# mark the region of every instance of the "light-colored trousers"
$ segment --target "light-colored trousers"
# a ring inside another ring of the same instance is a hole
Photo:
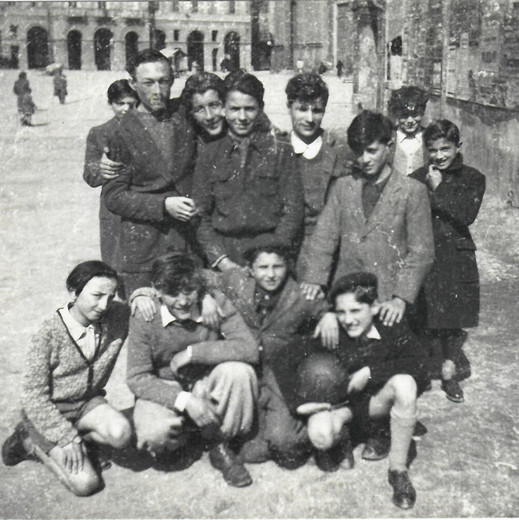
[[[208,375],[196,382],[191,392],[195,396],[206,400],[210,403],[221,422],[219,430],[226,440],[246,433],[252,428],[258,394],[258,385],[254,369],[248,364],[240,362],[224,362],[217,365]],[[135,405],[133,417],[137,439],[137,447],[155,453],[159,453],[164,450],[172,451],[178,448],[182,443],[179,438],[183,432],[184,417],[176,412],[156,403],[142,399],[138,399]]]

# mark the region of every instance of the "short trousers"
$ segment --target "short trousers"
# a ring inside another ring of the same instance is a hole
[[[97,395],[90,399],[71,402],[58,402],[54,403],[63,416],[75,426],[79,420],[95,408],[103,404],[108,404],[103,395]],[[39,432],[23,410],[22,411],[22,418],[24,426],[31,440],[47,454],[56,444],[48,440]]]

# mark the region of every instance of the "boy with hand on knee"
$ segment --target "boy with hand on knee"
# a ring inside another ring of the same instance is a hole
[[[393,488],[393,502],[400,508],[411,509],[417,497],[407,471],[409,450],[417,417],[416,398],[428,383],[426,353],[409,329],[404,319],[390,327],[380,321],[376,275],[358,271],[342,277],[332,287],[329,298],[340,326],[339,343],[334,352],[337,367],[325,357],[312,364],[310,360],[323,355],[320,341],[295,342],[280,352],[273,361],[272,366],[278,383],[291,412],[308,416],[308,436],[322,459],[324,453],[339,466],[340,459],[349,456],[347,424],[353,420],[360,426],[372,420],[389,416],[391,437],[388,480]],[[340,376],[341,369],[347,372],[348,377]]]

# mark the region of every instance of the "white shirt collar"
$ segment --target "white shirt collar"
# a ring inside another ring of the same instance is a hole
[[[175,316],[171,314],[166,305],[162,304],[160,308],[160,312],[161,316],[162,324],[164,328],[170,324],[179,320]],[[197,323],[202,323],[202,316],[200,315],[195,316],[191,315],[191,320]]]
[[[405,141],[406,139],[408,140],[416,138],[420,142],[422,141],[422,137],[423,133],[421,129],[416,133],[411,136],[403,131],[398,129],[396,133],[398,142],[401,143]]]
[[[96,330],[95,326],[96,325],[92,324],[86,327],[79,323],[71,314],[68,306],[63,307],[58,310],[73,340],[77,343],[86,336],[87,329],[91,328]]]
[[[366,334],[366,337],[369,339],[374,339],[379,340],[382,338],[381,337],[377,329],[373,323],[371,327]]]
[[[318,154],[322,146],[323,142],[322,135],[319,135],[315,140],[308,144],[303,141],[293,130],[291,133],[291,143],[296,154],[302,154],[304,158],[310,160],[315,158]]]

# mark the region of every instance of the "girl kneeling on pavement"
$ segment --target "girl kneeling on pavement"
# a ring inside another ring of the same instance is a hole
[[[34,337],[27,354],[22,396],[22,420],[2,447],[2,458],[5,465],[12,466],[30,457],[38,459],[45,464],[70,491],[79,496],[91,495],[103,487],[96,447],[97,443],[122,448],[131,440],[131,425],[122,414],[107,403],[104,390],[128,331],[129,308],[113,300],[118,286],[118,276],[112,268],[100,261],[87,261],[76,266],[65,281],[72,300],[48,318]]]

